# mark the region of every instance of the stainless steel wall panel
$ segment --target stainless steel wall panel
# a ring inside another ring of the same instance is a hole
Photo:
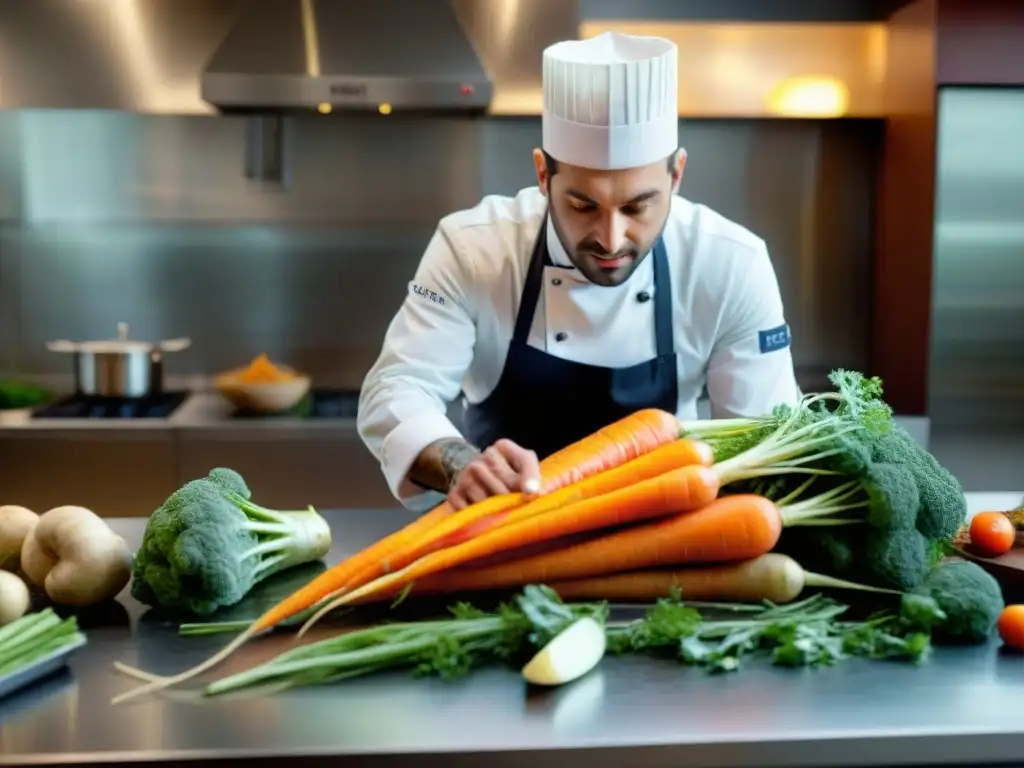
[[[929,394],[929,411],[937,430],[951,427],[992,428],[1024,425],[1024,154],[1019,147],[1024,131],[1024,89],[946,88],[940,93],[939,112],[937,205],[935,233],[935,264]]]
[[[296,124],[293,185],[283,192],[250,186],[242,177],[243,129],[230,118],[145,116],[98,112],[23,113],[27,149],[23,159],[24,222],[3,237],[19,251],[19,365],[24,373],[65,373],[68,362],[43,350],[49,338],[108,336],[122,320],[142,339],[190,335],[195,347],[168,360],[171,373],[211,373],[264,351],[308,370],[324,382],[356,387],[378,352],[380,341],[439,217],[475,204],[483,193],[511,194],[535,182],[530,152],[540,139],[539,121],[531,119],[391,119],[379,117],[310,117]],[[879,126],[869,121],[683,121],[679,141],[690,153],[682,193],[751,228],[768,241],[794,332],[795,358],[805,378],[837,366],[865,367],[871,242],[871,204]]]
[[[20,233],[16,225],[10,225],[0,222],[0,375],[10,373],[20,368],[20,310],[21,298],[20,275]]]
[[[50,225],[24,228],[21,236],[21,364],[26,373],[68,373],[70,360],[45,350],[45,341],[57,338],[111,338],[119,321],[130,323],[132,337],[150,339],[189,336],[195,341],[191,349],[167,357],[167,373],[209,373],[242,364],[261,351],[317,374],[320,382],[357,387],[379,351],[380,341],[430,236],[430,230],[386,235],[342,229],[301,229],[188,225]]]
[[[287,223],[344,222],[364,227],[391,226],[405,222],[434,223],[445,213],[475,203],[478,195],[479,132],[474,121],[373,116],[357,117],[312,116],[297,118],[291,156],[293,184],[286,192],[244,179],[244,117],[167,116],[87,111],[33,111],[22,113],[23,220],[31,224],[175,221]]]
[[[0,111],[0,226],[5,221],[20,220],[22,211],[23,175],[21,132],[22,117],[20,113]]]

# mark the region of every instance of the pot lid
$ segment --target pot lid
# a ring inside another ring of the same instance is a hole
[[[47,348],[54,352],[76,352],[118,354],[141,353],[148,353],[154,350],[159,350],[163,352],[177,352],[188,348],[191,344],[190,339],[186,338],[171,339],[155,343],[139,340],[129,340],[129,324],[121,322],[118,326],[118,337],[114,339],[75,342],[67,340],[59,340],[47,342]]]

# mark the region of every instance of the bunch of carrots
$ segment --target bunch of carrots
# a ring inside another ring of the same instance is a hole
[[[679,587],[686,599],[790,602],[808,585],[856,588],[896,593],[921,581],[928,539],[917,530],[925,500],[918,461],[873,461],[874,446],[893,430],[891,411],[881,398],[880,381],[841,370],[831,376],[837,391],[807,396],[795,408],[782,407],[764,418],[682,422],[661,410],[640,410],[542,461],[542,488],[538,495],[511,494],[494,497],[455,512],[446,503],[329,570],[262,615],[223,650],[199,666],[177,675],[162,678],[118,664],[118,668],[146,683],[114,700],[122,701],[189,680],[221,662],[248,640],[306,611],[315,610],[299,635],[336,608],[421,594],[445,594],[548,584],[564,599],[654,600]],[[789,527],[817,533],[856,528],[874,547],[875,574],[892,577],[874,586],[805,571],[795,559],[774,551]],[[903,578],[909,540],[922,549],[920,572]]]

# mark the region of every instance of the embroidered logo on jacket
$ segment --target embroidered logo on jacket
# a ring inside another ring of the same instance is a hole
[[[432,302],[441,306],[445,306],[445,300],[443,296],[436,292],[414,283],[411,283],[411,292],[416,295],[424,298]]]
[[[758,332],[758,338],[760,353],[764,354],[788,348],[791,343],[791,336],[788,324],[784,324],[774,328]]]

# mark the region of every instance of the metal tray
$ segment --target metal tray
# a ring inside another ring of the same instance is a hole
[[[0,699],[44,678],[62,669],[67,663],[72,653],[87,644],[87,639],[83,634],[78,639],[66,646],[38,660],[30,666],[0,677]]]

